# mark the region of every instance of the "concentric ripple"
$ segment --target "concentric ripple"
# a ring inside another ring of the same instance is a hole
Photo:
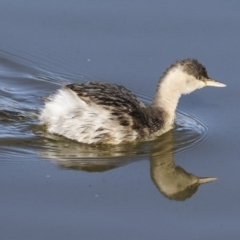
[[[90,145],[82,144],[69,140],[65,138],[47,133],[43,126],[39,125],[37,116],[38,110],[32,106],[28,104],[28,96],[19,96],[22,94],[14,92],[14,95],[8,88],[8,97],[6,94],[2,94],[1,103],[2,102],[0,110],[0,128],[1,126],[0,145],[1,153],[11,156],[17,153],[20,157],[24,157],[25,159],[32,154],[37,154],[43,158],[60,159],[64,160],[69,159],[93,159],[119,157],[131,157],[138,158],[141,156],[145,156],[150,153],[156,144],[158,145],[167,146],[166,149],[176,152],[184,150],[197,145],[207,136],[207,129],[206,125],[196,118],[181,111],[177,112],[176,124],[175,128],[167,134],[172,136],[167,138],[165,134],[152,141],[144,142],[136,142],[128,144],[122,144],[115,146]],[[167,150],[161,147],[159,155]],[[20,103],[14,100],[15,99],[21,97],[22,101]],[[40,96],[35,96],[37,100],[40,105]],[[0,91],[3,93],[5,90],[1,87]],[[12,103],[10,107],[9,102]]]
[[[13,161],[11,159],[26,161],[31,161],[33,155],[38,156],[40,159],[44,158],[59,162],[63,165],[74,167],[72,161],[78,161],[82,167],[87,160],[88,166],[91,160],[93,164],[108,161],[108,167],[112,168],[130,162],[144,159],[153,152],[159,155],[186,150],[197,145],[206,138],[208,131],[207,126],[199,120],[183,111],[178,111],[176,121],[176,125],[174,129],[152,141],[140,142],[135,142],[127,144],[121,144],[116,146],[90,145],[82,144],[69,140],[65,138],[47,133],[43,126],[39,125],[38,118],[38,111],[44,105],[41,101],[41,97],[46,96],[59,87],[64,83],[64,79],[59,78],[53,74],[32,66],[31,67],[22,63],[18,67],[18,63],[9,59],[2,58],[0,73],[0,148],[1,156],[0,163]],[[134,89],[133,91],[143,102],[150,103],[151,97],[141,92]],[[18,71],[23,68],[23,72]],[[12,65],[15,68],[11,69]]]

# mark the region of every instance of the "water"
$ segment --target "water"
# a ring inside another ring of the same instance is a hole
[[[1,192],[0,211],[0,239],[169,239],[238,239],[240,235],[239,224],[239,154],[239,134],[238,130],[239,116],[237,105],[239,98],[239,37],[238,24],[240,19],[238,11],[240,3],[236,1],[211,1],[207,3],[164,1],[107,1],[51,1],[29,2],[21,1],[2,1],[0,11],[0,26],[1,30],[0,51],[0,185]],[[207,88],[181,98],[175,129],[151,142],[123,145],[113,147],[84,145],[63,138],[48,134],[38,121],[37,115],[43,104],[40,98],[48,96],[66,82],[81,82],[89,80],[102,80],[123,85],[132,90],[142,101],[149,103],[153,96],[158,78],[168,65],[174,61],[186,57],[195,57],[206,66],[211,77],[227,84],[227,88]],[[202,177],[207,176],[218,177],[217,181],[199,186],[187,187],[195,176]]]

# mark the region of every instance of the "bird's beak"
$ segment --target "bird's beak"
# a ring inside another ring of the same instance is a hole
[[[218,178],[210,177],[201,177],[203,178],[199,178],[198,181],[199,184],[209,183],[210,182],[218,180],[216,179]]]
[[[206,86],[222,87],[226,87],[226,85],[220,82],[218,82],[212,79],[207,79],[207,78],[203,80]]]

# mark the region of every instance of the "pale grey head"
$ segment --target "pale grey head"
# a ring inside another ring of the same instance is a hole
[[[206,68],[200,63],[194,59],[183,59],[176,62],[169,67],[168,67],[160,79],[158,85],[155,96],[153,102],[153,108],[159,108],[166,113],[164,119],[166,126],[170,126],[173,124],[175,116],[175,112],[178,102],[182,94],[188,94],[198,89],[208,86],[221,87],[225,87],[226,85],[222,83],[216,81],[209,77]]]
[[[200,81],[204,83],[204,85],[209,86],[221,87],[225,87],[226,85],[221,83],[214,80],[209,77],[206,69],[202,64],[195,59],[183,59],[177,61],[169,67],[166,70],[161,78],[162,79],[164,79],[168,73],[169,74],[172,70],[173,71],[177,69],[182,69],[180,70],[190,76],[194,77],[195,79]]]

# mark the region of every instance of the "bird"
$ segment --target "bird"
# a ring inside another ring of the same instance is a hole
[[[39,115],[40,123],[44,125],[49,133],[60,135],[72,140],[87,144],[110,144],[114,145],[136,141],[145,141],[153,139],[165,133],[173,128],[176,113],[176,109],[181,95],[188,94],[198,89],[208,86],[221,87],[225,87],[226,85],[209,77],[206,69],[198,60],[189,58],[178,60],[168,67],[159,79],[155,95],[151,104],[147,105],[142,102],[129,90],[122,86],[99,81],[90,81],[83,83],[77,83],[67,84],[63,86],[44,100],[45,104]]]

